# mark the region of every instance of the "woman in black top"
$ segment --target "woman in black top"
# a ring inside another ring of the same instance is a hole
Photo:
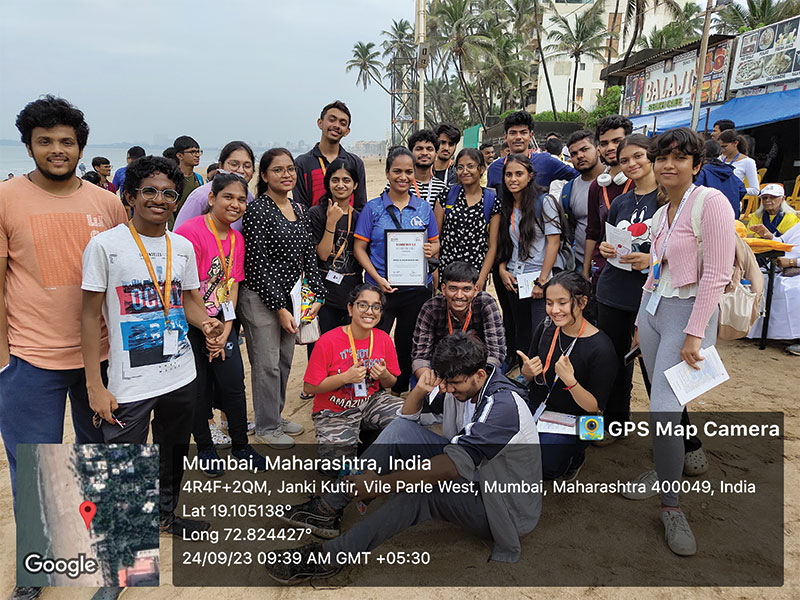
[[[337,158],[327,168],[324,178],[325,195],[309,211],[309,224],[313,242],[316,248],[318,270],[327,291],[324,305],[319,311],[321,334],[349,322],[348,299],[352,290],[362,283],[362,268],[353,255],[354,233],[360,212],[351,206],[351,199],[358,184],[358,173],[356,165],[349,158]],[[313,347],[311,343],[308,347],[309,357]]]
[[[528,358],[524,353],[518,352],[523,361],[522,374],[530,383],[530,405],[535,414],[544,402],[547,411],[579,416],[595,414],[605,409],[613,381],[615,361],[613,346],[608,336],[586,320],[583,315],[591,290],[591,284],[576,272],[564,271],[557,274],[544,285],[547,317],[536,329]],[[574,435],[540,432],[539,436],[542,455],[542,470],[544,479],[564,478],[569,481],[575,478],[583,464],[587,442],[579,439],[576,431]]]
[[[245,280],[241,287],[239,302],[240,314],[244,327],[252,373],[252,391],[256,425],[256,441],[277,448],[289,448],[295,444],[289,435],[300,435],[304,427],[281,418],[281,412],[285,403],[286,385],[292,361],[298,324],[293,315],[294,306],[290,294],[301,276],[305,277],[315,297],[309,312],[315,317],[324,301],[326,291],[318,272],[313,244],[300,206],[288,197],[297,180],[292,154],[284,148],[273,148],[261,156],[256,199],[248,206],[243,219],[243,234],[245,241]]]
[[[618,228],[631,231],[633,252],[620,257],[620,262],[631,266],[631,270],[625,270],[609,262],[598,279],[596,294],[598,305],[598,327],[611,338],[617,359],[615,370],[616,376],[607,408],[604,414],[606,431],[610,422],[625,422],[629,420],[633,369],[633,361],[626,365],[623,358],[630,350],[643,289],[649,267],[652,219],[659,205],[657,187],[652,165],[647,156],[650,139],[642,134],[634,134],[625,138],[618,147],[619,162],[624,174],[635,183],[635,189],[616,197],[611,204],[606,222]],[[617,257],[616,249],[605,240],[599,247],[600,254],[607,259]],[[614,440],[613,436],[607,436],[606,443]]]

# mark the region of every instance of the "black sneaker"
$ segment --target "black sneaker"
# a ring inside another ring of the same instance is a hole
[[[333,512],[325,503],[320,496],[312,496],[308,502],[292,506],[290,511],[279,518],[285,522],[300,527],[308,528],[320,538],[331,539],[340,536],[340,523],[342,511]]]
[[[332,555],[324,550],[322,544],[315,542],[295,549],[291,552],[299,552],[302,558],[299,562],[292,561],[288,564],[267,564],[266,569],[269,576],[280,583],[290,585],[314,579],[322,579],[331,577],[339,573],[342,567],[333,562]]]
[[[215,446],[211,446],[210,448],[204,449],[198,449],[197,455],[200,467],[204,475],[208,477],[218,477],[224,474],[223,462],[218,454]]]
[[[43,588],[41,587],[19,586],[15,586],[9,600],[34,600],[42,595]]]
[[[162,513],[160,519],[160,532],[169,534],[186,539],[190,539],[192,532],[200,532],[207,531],[210,527],[210,522],[199,520],[193,520],[184,518],[176,517],[174,513],[170,513],[166,514]]]
[[[559,480],[560,481],[570,482],[575,480],[582,468],[585,463],[585,453],[577,464],[574,463],[570,464],[569,468]]]
[[[247,445],[245,448],[238,450],[232,450],[231,455],[237,459],[242,460],[248,460],[251,465],[251,469],[260,472],[266,471],[267,469],[266,459],[254,449],[251,445]]]

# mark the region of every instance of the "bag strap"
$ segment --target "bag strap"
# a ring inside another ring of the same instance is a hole
[[[711,189],[700,185],[695,197],[691,215],[691,221],[693,232],[698,244],[698,279],[702,275],[703,255],[703,245],[701,225],[702,212],[705,198]]]
[[[491,213],[494,207],[496,200],[496,194],[494,190],[488,187],[483,189],[483,194],[482,198],[483,202],[483,208],[485,223],[488,225],[491,219]]]
[[[457,199],[461,189],[461,185],[457,184],[449,188],[447,194],[446,201],[444,209],[444,218],[446,219],[449,215],[453,208]]]
[[[397,217],[393,212],[398,209],[393,205],[391,206],[390,206],[386,209],[388,213],[395,225],[398,229],[403,229],[401,222],[399,221]]]

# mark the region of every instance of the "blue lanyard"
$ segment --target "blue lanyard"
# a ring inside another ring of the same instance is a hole
[[[737,154],[729,163],[727,162],[723,159],[723,162],[726,164],[732,165],[733,163],[737,161],[740,155],[741,154],[737,152]]]
[[[696,186],[693,183],[685,192],[674,217],[672,223],[669,227],[660,255],[653,263],[654,289],[658,287],[661,273],[661,265],[666,252],[668,241],[678,221],[678,218],[684,206],[690,195]],[[667,205],[664,215],[661,226],[658,233],[653,239],[653,251],[655,255],[655,238],[660,234],[663,229],[663,225],[668,219],[668,207]]]

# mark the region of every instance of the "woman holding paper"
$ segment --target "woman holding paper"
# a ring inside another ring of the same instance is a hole
[[[683,360],[695,370],[702,367],[701,349],[714,345],[716,340],[718,303],[732,273],[735,243],[735,235],[733,210],[727,198],[719,191],[694,185],[693,181],[701,166],[704,142],[697,133],[687,128],[676,128],[654,138],[648,151],[648,157],[653,162],[656,180],[665,190],[668,201],[653,217],[653,232],[650,259],[651,266],[646,282],[638,316],[638,336],[647,370],[652,376],[650,403],[651,422],[679,425],[683,408],[663,373]],[[670,550],[680,555],[693,555],[696,551],[696,543],[685,515],[680,509],[676,487],[680,482],[684,465],[684,444],[681,435],[653,435],[653,450],[662,503],[661,518]],[[702,237],[702,245],[694,231],[696,225]]]
[[[559,203],[535,182],[535,175],[529,158],[522,154],[510,154],[504,163],[499,238],[499,272],[502,283],[509,292],[510,318],[506,324],[506,334],[510,346],[518,351],[529,351],[532,333],[545,317],[544,286],[551,274],[564,268],[559,252],[562,231],[566,231],[564,215]]]
[[[602,271],[597,284],[596,296],[598,303],[598,327],[608,335],[613,343],[617,358],[616,375],[608,404],[604,412],[606,431],[611,422],[623,423],[629,420],[633,369],[633,361],[626,365],[624,358],[631,348],[642,292],[650,264],[651,226],[653,217],[659,206],[656,179],[647,153],[651,139],[641,134],[632,134],[623,139],[617,150],[620,165],[624,174],[635,183],[635,189],[615,198],[610,207],[606,221],[606,229],[623,234],[616,237],[626,238],[626,243],[621,246],[610,243],[609,237],[599,245],[599,253],[612,265]],[[609,443],[617,438],[607,434],[603,442]]]
[[[522,360],[522,374],[530,383],[530,407],[539,418],[541,430],[550,422],[568,422],[568,416],[576,417],[599,413],[606,405],[615,374],[613,345],[609,337],[586,320],[583,313],[591,293],[591,284],[581,275],[575,272],[559,272],[544,287],[547,316],[551,318],[539,324],[533,336],[533,343],[527,357],[523,352],[517,352]],[[569,482],[576,477],[585,460],[585,450],[589,442],[580,440],[576,434],[539,431],[542,456],[542,470],[544,479],[563,478]],[[539,415],[540,410],[548,411]]]

